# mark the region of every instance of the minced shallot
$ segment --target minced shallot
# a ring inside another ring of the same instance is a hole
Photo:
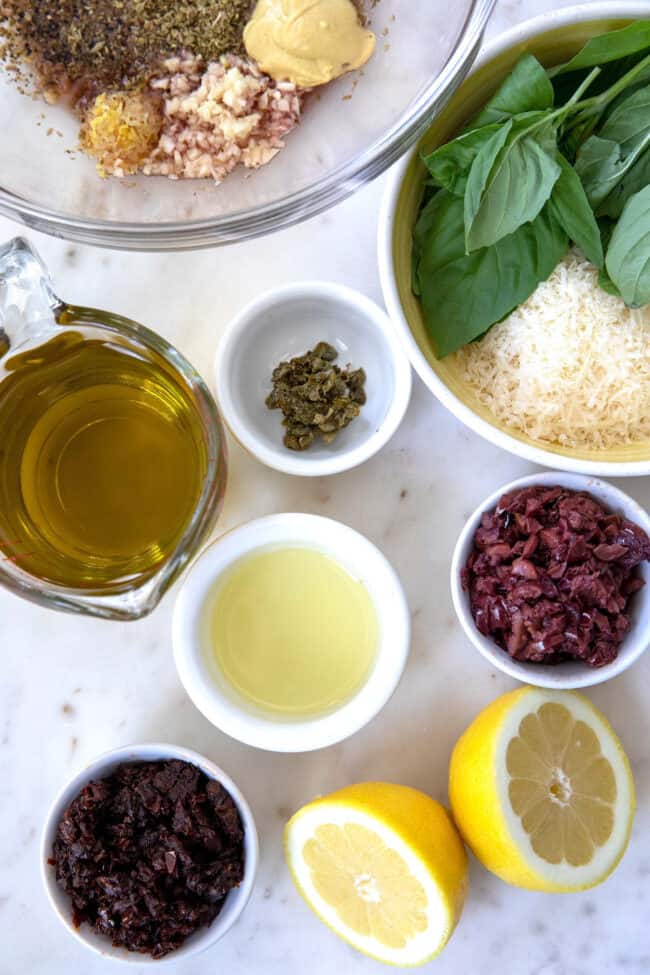
[[[164,71],[149,82],[150,90],[163,98],[163,125],[158,144],[140,167],[146,175],[163,175],[172,178],[211,178],[219,183],[239,164],[254,169],[268,162],[284,145],[283,139],[299,121],[302,98],[295,85],[288,82],[277,82],[261,72],[252,62],[240,57],[228,56],[205,66],[199,57],[186,56],[167,59],[163,64]]]

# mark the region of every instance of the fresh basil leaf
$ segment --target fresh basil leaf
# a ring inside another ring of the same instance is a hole
[[[584,83],[589,71],[598,70],[598,76],[589,84],[589,91],[590,97],[602,96],[625,78],[629,79],[623,83],[625,88],[633,87],[636,82],[629,80],[630,74],[632,78],[639,78],[639,84],[646,84],[649,78],[646,66],[639,69],[638,65],[646,59],[649,50],[645,49],[636,54],[603,64],[591,69],[587,68],[565,74],[555,76],[552,80],[555,96],[555,105],[562,105],[571,97],[580,83]]]
[[[611,280],[605,268],[600,270],[598,277],[598,286],[607,293],[615,297],[621,298],[620,292],[616,285]]]
[[[465,221],[466,249],[468,253],[493,244],[512,233],[521,225],[535,219],[549,198],[554,185],[560,174],[560,167],[552,156],[544,149],[533,135],[521,135],[517,133],[503,148],[489,169],[479,155],[470,170],[465,197]],[[486,153],[485,163],[490,160]]]
[[[614,220],[606,216],[599,216],[597,220],[603,252],[607,251],[616,223]],[[611,280],[605,266],[599,270],[598,285],[607,293],[617,297],[621,298],[620,292],[617,287]]]
[[[413,232],[414,244],[417,248],[421,259],[422,269],[437,270],[465,256],[464,241],[463,201],[446,191],[440,191],[436,196],[420,214]]]
[[[581,250],[589,261],[601,269],[603,265],[604,257],[599,228],[579,177],[567,160],[558,151],[556,160],[560,168],[560,175],[553,187],[550,199],[550,211],[571,239]]]
[[[548,71],[548,76],[552,78],[562,74],[611,62],[639,53],[650,48],[650,20],[638,20],[624,28],[606,33],[590,39],[576,55],[567,62],[554,67]]]
[[[563,154],[571,163],[575,164],[576,157],[581,147],[593,134],[600,120],[598,116],[595,115],[574,124],[564,131],[560,133],[558,141],[561,150]]]
[[[611,116],[620,108],[625,101],[642,89],[647,88],[650,82],[650,63],[642,73],[625,87],[616,97],[610,100],[598,123],[602,125],[606,124]]]
[[[641,136],[645,136],[650,128],[650,85],[647,85],[630,94],[615,106],[600,130],[599,135],[603,138],[618,142],[625,156],[635,149]]]
[[[573,162],[577,151],[582,142],[591,134],[597,123],[598,116],[593,116],[582,122],[573,123],[572,119],[574,115],[579,112],[585,92],[593,87],[596,80],[600,77],[601,70],[598,66],[587,72],[582,72],[582,79],[577,88],[567,91],[566,96],[559,101],[563,103],[564,113],[558,124],[556,138],[566,158]]]
[[[617,287],[626,304],[632,307],[640,307],[650,302],[650,186],[648,186],[629,198],[624,207],[620,218],[613,231],[606,256],[606,269],[611,280]]]
[[[411,262],[412,289],[415,295],[420,296],[421,292],[419,277],[419,264],[421,252],[436,221],[441,195],[437,191],[432,198],[423,200],[423,205],[421,209],[413,231]]]
[[[442,190],[432,203],[426,239],[422,239],[419,271],[424,315],[437,357],[442,358],[483,334],[490,326],[499,321],[530,296],[540,281],[545,280],[566,253],[568,243],[566,235],[547,207],[534,221],[526,224],[491,247],[478,250],[467,256],[464,250],[464,209],[462,200]]]
[[[598,147],[593,159],[590,175],[595,184],[592,191],[598,213],[616,218],[620,215],[627,200],[650,183],[650,86],[646,85],[618,102],[600,130],[599,137],[619,144],[618,154],[610,148],[606,154],[603,146]],[[606,156],[599,174],[593,167],[594,159],[598,158],[599,152]],[[588,156],[594,149],[585,144]]]
[[[597,136],[593,136],[585,142],[577,154],[575,166],[593,207],[597,209],[626,175],[650,146],[650,86],[646,86],[632,94],[619,104],[608,118]]]
[[[503,121],[523,112],[548,109],[553,107],[554,91],[545,70],[532,54],[524,54],[516,64],[510,73],[483,109],[471,122],[469,128],[473,129]]]
[[[469,172],[473,162],[481,148],[501,128],[501,124],[492,124],[462,134],[457,138],[422,157],[434,184],[458,196],[464,196]]]
[[[650,184],[650,147],[640,157],[600,205],[597,211],[598,215],[607,216],[616,219],[621,215],[624,206],[628,199],[646,186]]]
[[[636,94],[640,87],[646,87],[650,79],[650,53],[640,60],[629,70],[603,91],[579,102],[571,107],[562,123],[562,131],[561,138],[564,146],[573,151],[569,158],[573,158],[580,146],[610,114],[614,112],[622,102],[632,94]]]
[[[616,185],[617,181],[624,175],[623,161],[618,143],[596,136],[591,136],[579,150],[575,163],[575,169],[584,187],[592,207],[596,209]]]
[[[480,148],[469,171],[464,198],[464,207],[466,226],[468,226],[468,219],[472,219],[480,207],[482,197],[497,159],[506,142],[512,128],[512,120],[508,121],[498,126],[496,130]]]

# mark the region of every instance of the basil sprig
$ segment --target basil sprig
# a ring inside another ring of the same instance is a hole
[[[425,200],[413,233],[413,287],[421,299],[426,322],[438,357],[443,357],[478,337],[522,303],[551,272],[573,242],[599,270],[601,287],[635,307],[650,303],[650,19],[591,39],[573,59],[548,71],[530,54],[524,55],[483,109],[455,139],[422,157],[429,172]]]

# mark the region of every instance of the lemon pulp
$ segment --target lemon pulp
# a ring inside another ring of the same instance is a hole
[[[449,792],[454,818],[466,842],[483,865],[510,884],[537,890],[560,892],[588,889],[603,881],[613,871],[623,855],[629,839],[635,808],[634,785],[627,756],[607,720],[582,694],[523,686],[496,699],[476,717],[455,745],[450,764]]]
[[[301,718],[327,713],[342,705],[364,685],[374,662],[378,633],[375,607],[366,587],[340,564],[322,552],[306,547],[289,547],[260,550],[237,561],[219,582],[209,610],[208,665],[216,678],[224,682],[246,703],[273,716]]]
[[[366,782],[346,787],[306,805],[293,816],[285,830],[286,858],[295,884],[311,909],[336,933],[355,948],[383,962],[408,966],[421,964],[438,954],[448,941],[461,915],[467,884],[467,859],[462,841],[447,811],[429,796],[407,786],[378,782]]]
[[[522,719],[516,736],[509,741],[506,754],[506,767],[510,776],[509,797],[513,811],[518,816],[535,852],[548,863],[557,864],[564,860],[574,866],[581,866],[591,861],[596,847],[604,845],[611,835],[614,824],[614,806],[617,794],[616,780],[610,763],[602,754],[598,737],[583,720],[575,720],[567,708],[559,703],[547,703]]]
[[[411,874],[405,861],[395,850],[389,848],[371,829],[349,822],[340,826],[331,824],[319,826],[303,850],[304,859],[311,872],[312,881],[320,896],[335,909],[342,922],[363,936],[370,936],[382,945],[392,948],[404,948],[412,936],[427,929],[427,898],[422,884]]]

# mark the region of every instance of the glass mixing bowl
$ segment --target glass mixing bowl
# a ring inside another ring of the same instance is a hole
[[[92,161],[74,150],[78,140],[78,121],[68,110],[20,94],[7,72],[0,73],[0,129],[6,136],[0,143],[0,212],[36,230],[86,243],[135,250],[165,250],[213,246],[257,236],[305,219],[342,200],[388,167],[423,133],[434,115],[470,70],[495,0],[460,0],[456,2],[397,0],[368,0],[370,26],[377,36],[377,51],[363,70],[346,76],[309,96],[300,126],[287,137],[286,146],[269,165],[255,171],[234,171],[220,187],[208,180],[170,180],[159,176],[101,180]]]

